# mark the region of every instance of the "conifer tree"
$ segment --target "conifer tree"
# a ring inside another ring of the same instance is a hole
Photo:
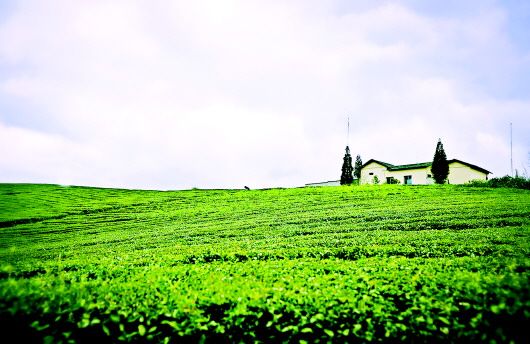
[[[358,179],[360,179],[361,175],[361,170],[362,164],[363,166],[362,160],[360,155],[357,155],[356,158],[354,170],[354,176]]]
[[[348,185],[352,184],[353,180],[352,171],[353,173],[352,160],[349,148],[350,147],[346,146],[346,151],[345,155],[343,159],[342,172],[340,183],[342,185]]]
[[[434,179],[437,184],[444,184],[449,174],[449,167],[445,151],[442,144],[441,139],[439,139],[431,167],[431,171]]]

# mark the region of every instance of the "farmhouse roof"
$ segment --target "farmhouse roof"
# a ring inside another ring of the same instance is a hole
[[[366,163],[362,165],[361,169],[371,163],[376,163],[381,165],[385,167],[390,171],[406,170],[415,169],[419,169],[429,167],[431,166],[432,162],[427,162],[410,164],[400,165],[395,165],[377,160],[373,159],[369,159]],[[487,170],[476,165],[471,164],[458,159],[452,159],[448,160],[448,164],[456,162],[460,163],[478,171],[488,174],[491,174],[491,172]]]
[[[363,168],[369,164],[373,162],[374,162],[388,168],[389,169],[395,166],[393,165],[388,163],[373,159],[371,159],[369,160],[360,167]]]

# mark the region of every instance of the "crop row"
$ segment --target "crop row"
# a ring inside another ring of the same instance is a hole
[[[328,342],[353,342],[390,341],[439,342],[470,341],[525,342],[529,339],[524,327],[530,318],[530,193],[523,190],[469,188],[453,186],[412,187],[400,186],[281,189],[253,191],[227,190],[194,190],[175,192],[140,191],[32,185],[0,185],[0,324],[2,332],[21,342],[31,341],[66,342],[201,342]]]
[[[115,338],[126,341],[143,339],[163,342],[165,338],[199,340],[202,336],[211,341],[248,341],[256,339],[267,341],[330,340],[349,341],[353,340],[368,341],[375,339],[436,341],[457,340],[464,337],[471,340],[495,339],[499,341],[520,340],[525,336],[521,327],[529,318],[530,292],[526,277],[519,273],[530,269],[530,259],[485,259],[473,258],[422,260],[401,258],[344,263],[331,260],[305,260],[281,262],[249,262],[238,265],[223,263],[217,264],[134,268],[121,265],[53,271],[27,278],[8,278],[1,291],[3,322],[29,324],[23,333],[30,335],[51,336],[55,341],[73,339]]]

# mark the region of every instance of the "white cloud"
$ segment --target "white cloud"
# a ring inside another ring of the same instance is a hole
[[[32,1],[21,3],[0,27],[0,68],[9,72],[0,81],[0,97],[41,110],[31,116],[46,116],[47,129],[38,121],[21,129],[17,116],[27,116],[21,108],[0,106],[0,129],[4,143],[19,147],[3,160],[2,180],[154,188],[221,187],[300,185],[306,182],[338,178],[345,141],[345,120],[348,113],[352,116],[351,146],[354,154],[360,153],[364,159],[375,158],[398,164],[431,160],[438,137],[442,138],[449,156],[474,162],[500,175],[508,173],[506,126],[512,120],[523,134],[516,141],[518,160],[524,159],[528,143],[530,98],[512,100],[494,96],[497,89],[509,84],[518,70],[529,67],[528,55],[519,55],[505,34],[506,16],[504,9],[490,6],[468,18],[430,17],[403,5],[383,3],[351,13],[337,11],[340,2],[182,1],[133,1],[49,2]],[[51,134],[48,127],[60,128]]]

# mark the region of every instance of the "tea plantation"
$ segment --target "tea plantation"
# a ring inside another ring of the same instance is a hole
[[[254,190],[141,191],[23,184],[0,184],[0,324],[3,342],[99,342],[397,342],[529,342],[530,324],[530,190],[452,186],[409,186],[395,185]]]

